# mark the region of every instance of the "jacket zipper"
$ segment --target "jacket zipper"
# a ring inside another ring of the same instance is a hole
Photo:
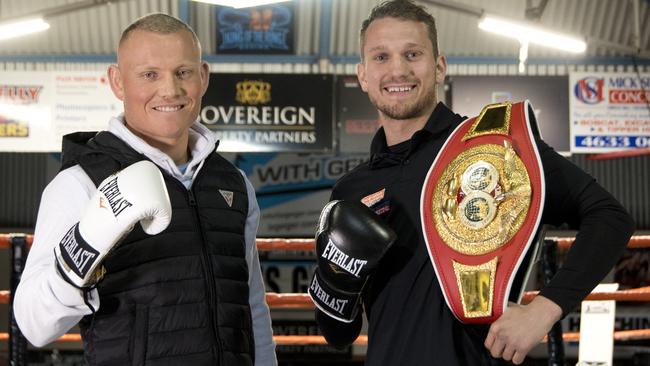
[[[192,189],[188,189],[188,201],[193,210],[192,210],[198,226],[199,231],[201,235],[202,249],[202,254],[201,259],[207,284],[207,293],[209,308],[209,319],[212,324],[212,328],[218,352],[219,365],[223,364],[222,360],[223,354],[221,340],[218,327],[217,314],[215,310],[218,300],[218,296],[216,292],[216,286],[214,278],[214,274],[212,265],[208,251],[204,232],[200,221],[200,217],[198,213],[198,206]]]

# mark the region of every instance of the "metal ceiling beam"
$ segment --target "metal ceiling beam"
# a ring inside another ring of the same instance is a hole
[[[589,37],[586,41],[588,45],[599,47],[604,47],[621,51],[626,52],[628,56],[634,56],[644,58],[650,58],[650,51],[642,51],[636,47],[603,40],[599,39],[589,39]]]
[[[618,50],[625,52],[630,56],[642,58],[650,58],[650,51],[644,50],[641,49],[640,17],[640,0],[630,0],[625,4],[626,8],[626,12],[631,13],[632,22],[627,23],[631,28],[631,44],[619,44],[615,42],[607,41],[599,39],[588,39],[587,42],[596,46],[600,46]]]
[[[526,19],[533,20],[540,20],[543,13],[549,0],[539,0],[539,2],[536,6],[532,3],[536,0],[527,0],[527,5],[525,11],[525,15]]]
[[[632,13],[633,18],[632,31],[632,37],[633,47],[636,48],[636,53],[641,53],[641,49],[640,42],[641,44],[640,25],[640,15],[639,0],[630,0],[632,3]]]

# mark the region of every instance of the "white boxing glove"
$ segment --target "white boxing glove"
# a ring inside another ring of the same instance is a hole
[[[146,233],[152,235],[162,232],[171,222],[171,205],[162,174],[152,162],[144,160],[133,164],[105,179],[91,198],[80,221],[68,230],[55,249],[56,264],[59,272],[66,281],[79,288],[91,287],[104,274],[99,271],[103,259],[116,244],[131,231],[135,224],[139,222]]]

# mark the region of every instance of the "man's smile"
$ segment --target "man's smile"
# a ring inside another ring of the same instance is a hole
[[[402,84],[400,85],[392,85],[383,87],[383,91],[387,93],[391,96],[402,96],[409,95],[413,92],[414,92],[418,85],[414,84]]]
[[[175,112],[180,110],[184,108],[186,104],[177,104],[175,105],[166,105],[153,107],[154,110],[161,112]]]

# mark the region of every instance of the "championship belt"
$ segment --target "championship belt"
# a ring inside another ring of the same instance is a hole
[[[491,323],[501,316],[509,300],[519,301],[532,262],[531,257],[537,246],[535,242],[544,202],[545,188],[543,170],[534,137],[539,135],[531,104],[527,101],[513,104],[509,102],[486,105],[479,116],[462,122],[449,137],[429,170],[423,188],[421,199],[421,216],[423,232],[431,260],[447,304],[457,318],[464,323]],[[527,267],[523,278],[520,272],[522,262]]]

